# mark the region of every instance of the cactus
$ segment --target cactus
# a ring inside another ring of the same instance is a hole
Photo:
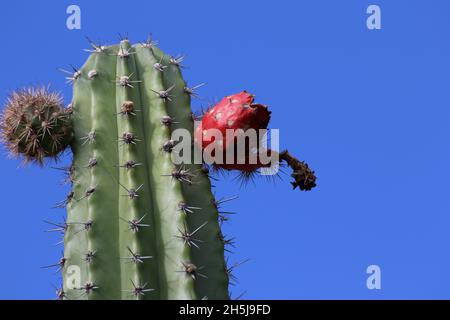
[[[194,134],[194,127],[190,103],[195,87],[188,87],[181,75],[180,66],[183,57],[172,57],[165,54],[150,41],[132,46],[125,38],[120,44],[106,47],[91,43],[93,47],[89,58],[82,68],[69,73],[67,80],[73,84],[73,97],[69,108],[63,108],[61,97],[43,88],[18,91],[10,96],[0,121],[3,142],[13,155],[23,155],[26,162],[43,163],[45,157],[55,158],[69,146],[73,154],[73,163],[67,170],[68,178],[72,183],[72,191],[57,206],[67,208],[67,221],[56,225],[55,230],[64,233],[64,255],[54,266],[63,272],[63,285],[56,293],[62,299],[229,299],[228,288],[231,270],[224,258],[225,246],[232,243],[221,233],[219,209],[220,204],[228,199],[216,200],[212,194],[208,171],[200,164],[188,163],[176,166],[170,159],[175,144],[171,139],[171,132],[181,127]],[[265,107],[257,105],[262,121],[258,126],[266,128],[270,114]],[[287,153],[292,168],[300,163]],[[237,127],[242,128],[247,123],[236,118]],[[242,98],[249,99],[253,102],[253,97],[242,93]]]

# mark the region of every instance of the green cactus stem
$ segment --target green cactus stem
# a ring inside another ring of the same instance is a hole
[[[171,63],[171,58],[155,48],[144,44],[133,46],[124,39],[119,45],[105,48],[100,52],[93,53],[74,80],[73,117],[74,139],[71,146],[74,154],[74,192],[76,201],[68,203],[68,228],[65,239],[66,247],[64,273],[73,264],[81,266],[82,282],[78,289],[65,288],[66,294],[71,297],[80,292],[87,299],[197,299],[205,297],[212,299],[228,299],[228,276],[225,271],[224,245],[219,238],[218,212],[214,206],[208,178],[197,166],[174,166],[171,160],[170,138],[172,129],[178,126],[192,130],[190,99],[177,65]],[[163,119],[177,118],[177,124],[166,124]],[[195,213],[185,211],[189,207],[199,208]],[[92,252],[92,259],[87,259]]]
[[[64,255],[55,266],[61,269],[63,276],[63,287],[57,291],[60,298],[79,299],[228,299],[229,276],[224,258],[224,244],[219,225],[219,216],[208,176],[201,165],[174,165],[171,159],[173,143],[170,139],[172,130],[182,128],[194,132],[190,104],[191,93],[180,73],[179,64],[181,60],[164,54],[150,42],[133,46],[125,39],[118,45],[105,47],[95,46],[83,67],[67,78],[73,85],[73,97],[69,111],[61,108],[61,98],[43,89],[24,91],[12,94],[1,122],[4,141],[14,154],[23,154],[26,160],[42,163],[45,157],[54,157],[70,144],[74,156],[69,177],[73,184],[72,190],[65,201],[57,205],[67,207],[67,222],[64,228]]]

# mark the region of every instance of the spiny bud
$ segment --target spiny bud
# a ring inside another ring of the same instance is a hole
[[[124,116],[132,116],[136,115],[134,108],[134,103],[131,101],[124,101],[121,106],[121,110],[120,114]]]
[[[64,108],[60,94],[50,91],[44,87],[30,88],[12,92],[8,98],[4,109],[0,117],[0,122],[1,138],[11,155],[16,156],[22,155],[24,158],[24,162],[35,162],[42,165],[45,157],[48,157],[56,159],[60,153],[64,151],[69,144],[73,136],[70,115]]]

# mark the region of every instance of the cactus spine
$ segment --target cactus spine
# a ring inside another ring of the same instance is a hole
[[[170,135],[173,128],[185,128],[193,132],[190,97],[176,61],[156,48],[147,44],[133,46],[125,39],[117,46],[106,47],[93,52],[74,80],[74,92],[72,104],[74,138],[71,145],[73,152],[73,192],[68,199],[68,212],[63,271],[65,282],[64,290],[67,297],[78,297],[90,299],[125,299],[130,298],[153,299],[228,299],[228,281],[217,211],[207,175],[197,165],[173,166],[170,155]],[[72,266],[80,267],[82,283],[77,287],[70,284]]]

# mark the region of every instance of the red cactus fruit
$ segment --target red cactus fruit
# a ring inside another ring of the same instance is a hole
[[[250,161],[250,154],[251,150],[261,151],[259,145],[249,145],[249,141],[246,138],[244,159],[238,162],[237,142],[239,134],[237,134],[231,139],[227,139],[227,129],[238,130],[243,134],[250,129],[254,129],[257,137],[256,142],[260,142],[259,129],[266,129],[270,120],[271,113],[265,105],[259,104],[254,104],[254,95],[243,90],[242,92],[225,97],[218,103],[204,114],[201,122],[197,127],[195,131],[195,144],[204,150],[213,143],[215,147],[215,150],[221,152],[223,163],[213,163],[212,166],[217,169],[234,170],[238,170],[246,177],[251,175],[258,169],[264,167],[268,167],[272,164],[263,164],[260,160],[258,153],[256,151],[255,161]],[[311,190],[315,185],[316,178],[313,171],[310,170],[307,164],[291,156],[286,150],[279,154],[279,161],[285,161],[294,171],[291,176],[295,179],[292,183],[294,189],[298,186],[302,190]],[[234,146],[234,157],[231,162],[227,160],[226,153]],[[216,141],[212,128],[221,132],[221,140]],[[265,150],[266,154],[269,156],[275,151]]]
[[[231,146],[232,141],[227,139],[226,130],[229,129],[235,130],[242,129],[244,133],[249,129],[255,129],[258,134],[257,129],[266,129],[270,119],[270,112],[266,106],[259,104],[253,104],[254,96],[245,91],[241,92],[224,98],[203,116],[201,124],[196,128],[195,137],[196,141],[200,146],[200,140],[203,149],[215,142],[215,137],[208,137],[208,130],[213,129],[219,130],[222,135],[223,139],[217,141],[216,148],[223,153],[223,164],[214,164],[214,166],[228,170],[238,170],[248,172],[253,172],[257,169],[263,166],[258,158],[255,164],[250,163],[248,152],[243,164],[238,164],[237,158],[238,154],[236,149],[237,143],[237,136],[234,137],[235,158],[230,162],[227,163],[225,153]],[[249,151],[249,144],[246,140],[246,150]]]

